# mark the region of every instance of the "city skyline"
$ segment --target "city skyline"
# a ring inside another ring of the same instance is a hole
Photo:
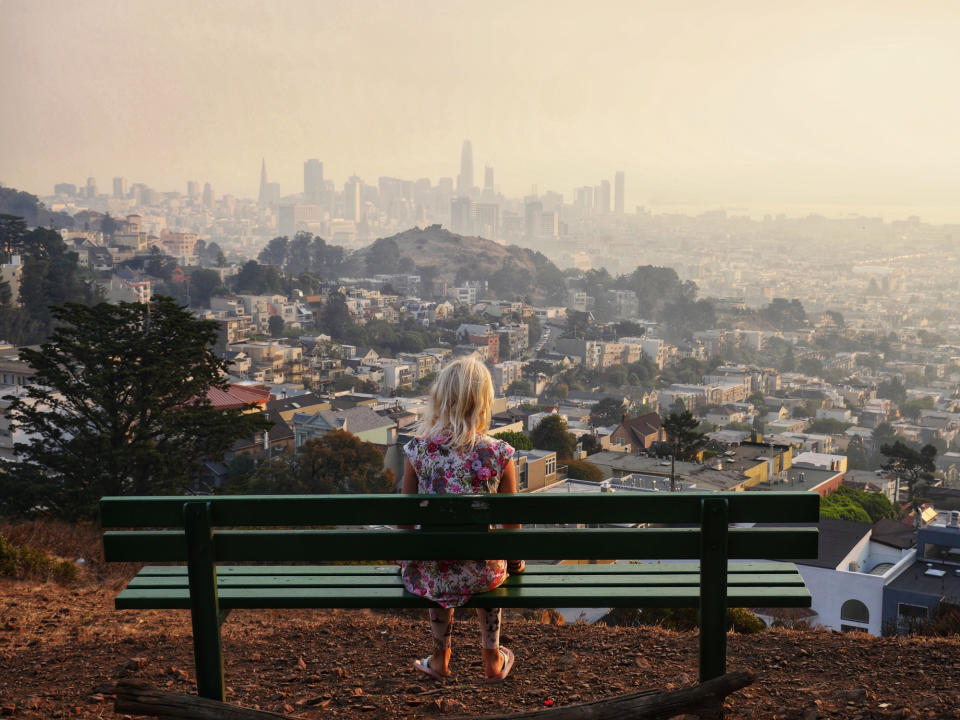
[[[758,2],[666,8],[654,4],[612,3],[594,8],[555,8],[546,4],[423,3],[419,14],[379,2],[375,11],[326,3],[289,2],[276,9],[251,3],[158,6],[101,0],[82,5],[5,0],[0,57],[6,100],[19,111],[0,118],[0,132],[8,149],[0,167],[0,182],[42,195],[56,183],[96,176],[103,188],[117,175],[169,190],[193,178],[236,196],[257,197],[256,175],[248,171],[264,157],[281,188],[299,188],[304,158],[322,158],[326,177],[342,182],[349,177],[457,178],[456,152],[465,137],[473,142],[475,168],[494,166],[503,193],[523,197],[533,186],[565,193],[622,169],[629,176],[624,211],[638,206],[815,207],[841,214],[853,208],[931,207],[934,220],[958,220],[960,145],[953,141],[960,100],[945,88],[960,56],[954,39],[960,20],[947,3],[928,3],[905,14],[897,3],[846,4],[842,7],[774,8]],[[471,15],[471,33],[461,32],[466,13]],[[111,43],[89,43],[90,36],[111,37]]]

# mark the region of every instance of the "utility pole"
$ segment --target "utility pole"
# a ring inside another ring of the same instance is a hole
[[[677,488],[676,486],[675,469],[675,460],[676,454],[670,454],[671,463],[670,486],[671,492],[676,492]]]

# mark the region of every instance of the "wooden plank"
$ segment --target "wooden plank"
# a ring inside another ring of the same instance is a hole
[[[486,557],[510,559],[541,558],[586,559],[662,559],[694,558],[699,556],[699,528],[639,529],[524,529],[517,530],[417,532],[412,531],[288,530],[222,530],[214,534],[216,558],[221,561],[271,561],[366,560],[378,558],[469,559],[481,551]],[[760,557],[778,559],[817,557],[817,528],[737,528],[729,531],[729,558],[745,559]],[[181,561],[186,558],[186,544],[181,533],[170,531],[109,531],[104,534],[105,557],[110,561],[141,561],[150,562]]]
[[[156,561],[170,561],[185,562],[187,558],[187,543],[184,531],[162,530],[151,531],[106,531],[103,538],[105,560],[109,562],[121,561],[145,562]]]
[[[699,588],[687,587],[605,588],[599,593],[580,588],[558,587],[528,588],[499,588],[473,597],[466,607],[488,607],[492,606],[526,608],[563,607],[697,607],[699,600]],[[238,588],[221,590],[219,598],[222,609],[298,608],[422,608],[437,607],[431,601],[417,597],[399,588],[290,588],[281,589]],[[731,587],[728,594],[730,607],[810,607],[810,593],[805,587]],[[189,609],[189,595],[187,589],[123,590],[114,602],[118,609]]]
[[[688,586],[701,584],[697,574],[663,574],[634,574],[590,576],[554,575],[524,575],[510,576],[504,583],[504,587],[525,587],[570,586],[602,588],[617,586]],[[289,587],[402,587],[402,579],[396,574],[392,576],[341,576],[331,575],[301,576],[285,575],[281,576],[259,575],[223,576],[218,579],[219,589],[245,587],[284,588]],[[800,573],[762,574],[735,573],[728,576],[728,584],[744,586],[775,586],[804,585]],[[163,576],[141,577],[137,576],[126,587],[132,589],[165,588],[181,588],[189,586],[187,579],[181,576]]]
[[[817,558],[819,551],[819,530],[816,526],[805,528],[744,528],[730,529],[727,534],[728,551],[726,556],[730,559],[772,559]]]
[[[265,565],[218,565],[218,575],[261,575],[265,574],[282,575],[321,575],[325,574],[336,575],[394,575],[400,572],[397,564],[381,565],[275,565],[267,564]],[[171,576],[186,575],[187,569],[186,565],[146,565],[140,571],[137,576]]]
[[[598,492],[568,496],[535,494],[462,496],[440,495],[389,495],[213,496],[196,500],[212,503],[213,523],[217,526],[269,526],[386,525],[432,523],[447,525],[502,523],[549,524],[603,523],[699,523],[700,493],[649,494],[605,493]],[[807,492],[736,492],[708,494],[728,499],[730,522],[817,522],[819,518],[819,495]],[[100,504],[100,521],[103,528],[153,528],[181,526],[183,497],[104,497]]]
[[[621,563],[547,564],[527,563],[524,575],[549,574],[600,575],[606,574],[682,573],[699,574],[699,561],[684,562],[641,562]],[[399,567],[395,565],[219,565],[217,569],[220,577],[227,575],[392,575],[399,573]],[[771,561],[731,561],[728,565],[729,573],[795,573],[797,569],[794,563]],[[140,571],[137,577],[187,575],[186,565],[146,565]]]

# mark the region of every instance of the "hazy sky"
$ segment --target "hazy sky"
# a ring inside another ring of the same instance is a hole
[[[284,194],[302,190],[302,160],[319,157],[338,186],[354,171],[372,184],[380,174],[415,179],[457,175],[462,139],[472,139],[477,185],[487,163],[495,167],[497,185],[509,195],[553,188],[570,198],[571,188],[627,172],[627,208],[653,201],[739,204],[956,205],[960,195],[960,7],[955,1],[689,2],[386,1],[265,0],[261,1],[0,0],[0,183],[46,195],[56,181],[82,182],[91,174],[105,192],[116,174],[161,190],[185,189],[186,180],[211,181],[217,193],[256,195],[261,155]]]

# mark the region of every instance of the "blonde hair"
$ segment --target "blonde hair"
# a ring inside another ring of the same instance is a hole
[[[457,359],[446,366],[441,372],[430,388],[427,412],[420,423],[417,434],[421,437],[442,436],[447,437],[446,444],[453,449],[467,449],[474,445],[478,437],[489,430],[494,393],[491,376],[484,364],[472,355]]]

